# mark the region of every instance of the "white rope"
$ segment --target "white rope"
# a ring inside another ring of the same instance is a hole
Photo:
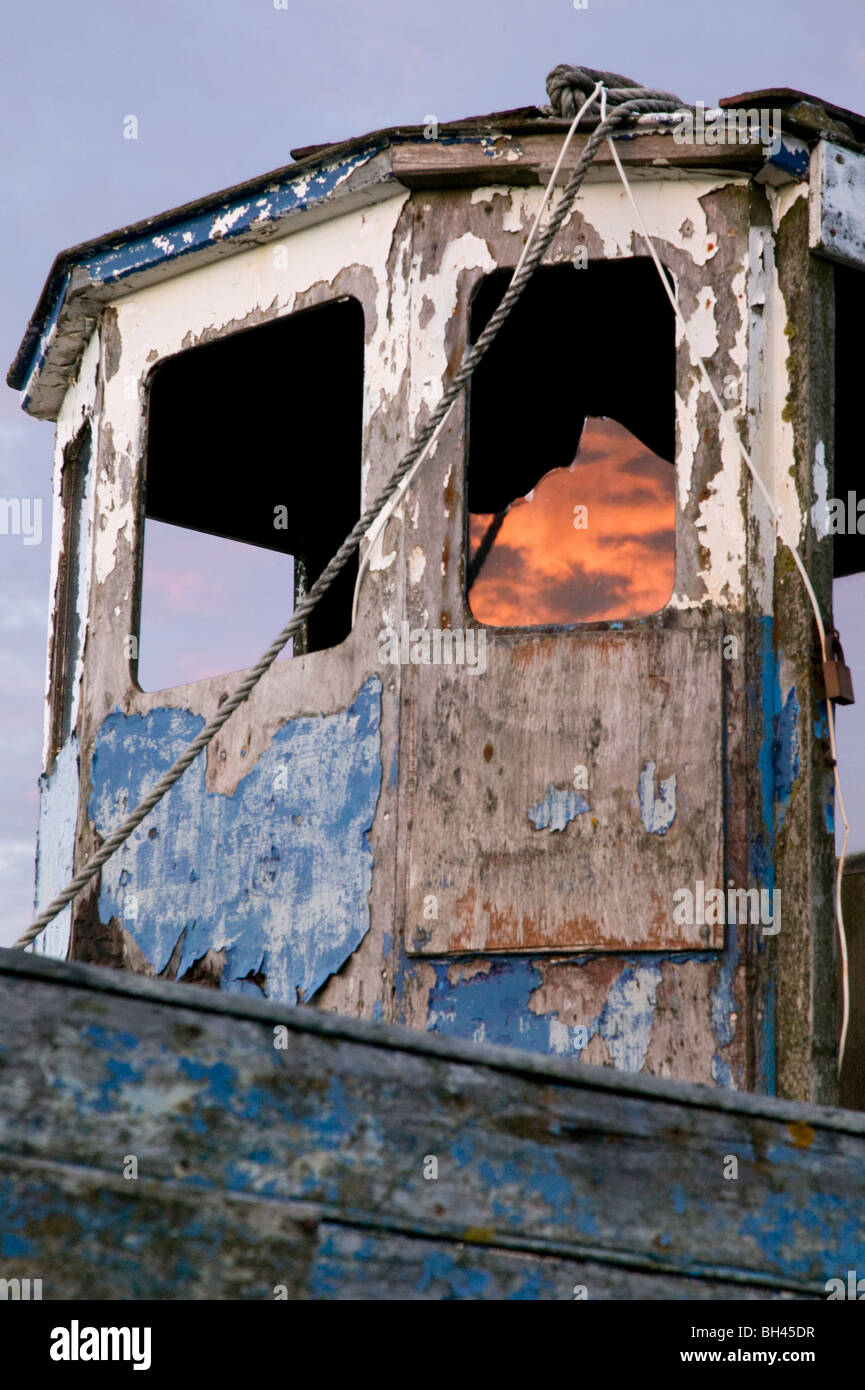
[[[802,577],[817,622],[823,662],[828,661],[825,628],[817,597],[796,545],[785,536],[782,520],[774,501],[756,468],[733,423],[729,412],[725,410],[716,392],[703,359],[697,351],[680,308],[677,296],[670,286],[648,232],[612,139],[608,139],[611,154],[638,224],[641,235],[651,256],[695,363],[699,367],[707,390],[720,415],[721,422],[734,442],[769,508],[781,540],[788,548]],[[848,954],[841,895],[843,870],[849,837],[849,827],[838,770],[833,702],[827,696],[826,705],[836,795],[844,827],[844,840],[837,866],[835,890],[835,913],[841,953],[843,1011],[838,1063],[839,1074],[843,1063],[849,1022],[849,977]],[[601,120],[606,118],[605,90],[601,89]]]
[[[442,419],[428,442],[424,451],[403,479],[399,487],[370,530],[368,537],[368,544],[359,565],[353,601],[352,626],[355,622],[362,577],[369,565],[376,544],[382,538],[385,526],[407,491],[427,453],[437,441],[439,431],[448,417],[446,414]],[[576,113],[562,146],[525,244],[513,273],[512,281],[518,276],[535,241],[542,217],[548,205],[568,148],[584,114],[602,89],[602,82],[596,82],[593,91]]]

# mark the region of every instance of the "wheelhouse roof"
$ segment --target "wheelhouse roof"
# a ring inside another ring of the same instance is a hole
[[[343,141],[293,148],[291,164],[63,250],[55,259],[7,377],[8,385],[23,392],[22,406],[38,416],[52,418],[102,306],[130,290],[283,233],[287,223],[300,213],[306,224],[391,195],[401,187],[474,183],[488,169],[486,181],[536,182],[538,175],[496,164],[497,144],[528,136],[560,136],[571,124],[543,106],[526,106],[440,124],[432,142],[420,124],[387,128]],[[865,149],[865,117],[790,88],[767,88],[722,99],[719,109],[770,107],[782,110],[782,131],[810,145],[823,136],[855,149]],[[671,133],[676,115],[640,117],[637,133]],[[436,146],[436,166],[425,170],[412,162],[410,148]],[[693,147],[676,146],[669,162],[688,164],[694,160]],[[473,173],[459,156],[466,145],[480,146]],[[746,148],[739,165],[753,163],[758,153]],[[32,387],[41,380],[40,400],[33,399]],[[584,121],[588,130],[597,117]],[[392,157],[402,147],[403,159]],[[63,351],[54,351],[62,338]]]

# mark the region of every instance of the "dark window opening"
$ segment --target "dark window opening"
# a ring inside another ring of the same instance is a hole
[[[835,290],[835,343],[834,364],[835,394],[834,497],[842,504],[829,519],[834,532],[834,573],[836,578],[865,571],[865,535],[858,531],[860,521],[865,534],[865,507],[860,518],[858,505],[865,497],[862,487],[861,440],[859,413],[863,378],[861,340],[862,324],[865,319],[865,272],[837,264],[834,268]]]
[[[51,728],[48,754],[50,771],[58,754],[70,736],[75,695],[74,678],[80,654],[80,631],[84,615],[81,609],[89,559],[85,542],[87,527],[87,498],[91,453],[91,429],[88,422],[65,449],[60,486],[63,521],[63,531],[55,594],[55,608],[52,638],[50,682],[51,698]]]
[[[675,339],[673,311],[651,260],[640,258],[610,262],[593,262],[580,271],[569,265],[542,268],[535,274],[472,378],[469,397],[467,595],[473,616],[492,626],[523,626],[588,622],[643,616],[663,608],[673,593],[675,572]],[[470,330],[476,341],[506,291],[512,272],[500,270],[481,281],[472,302]]]
[[[835,264],[834,423],[834,469],[829,468],[830,497],[827,520],[834,551],[833,621],[841,636],[846,663],[851,671],[856,703],[850,706],[835,706],[837,752],[850,831],[848,852],[865,852],[865,489],[862,484],[860,423],[858,417],[861,404],[862,374],[861,327],[865,314],[865,271]],[[839,853],[843,842],[843,823],[837,805],[835,809],[836,847]],[[865,1056],[865,1022],[859,1019],[859,1043]],[[865,879],[856,879],[857,892]],[[864,954],[859,968],[865,970]]]
[[[175,355],[156,367],[150,383],[145,498],[145,533],[140,591],[139,680],[150,690],[250,665],[287,620],[358,519],[360,503],[364,329],[363,310],[358,300],[346,298],[308,309]],[[358,557],[353,558],[320,603],[286,654],[320,651],[340,643],[349,635]]]

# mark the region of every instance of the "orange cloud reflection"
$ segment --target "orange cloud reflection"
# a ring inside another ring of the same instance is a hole
[[[492,626],[521,626],[598,621],[648,615],[664,607],[673,592],[675,573],[675,471],[671,464],[649,451],[623,426],[608,418],[588,417],[573,464],[549,471],[529,494],[512,502],[469,594],[470,610],[479,621]],[[469,558],[470,564],[494,519],[492,515],[475,513],[469,517]],[[584,522],[584,529],[577,529],[574,522]]]

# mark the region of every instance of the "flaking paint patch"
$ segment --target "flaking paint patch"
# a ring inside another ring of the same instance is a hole
[[[418,545],[413,548],[409,557],[409,572],[411,583],[415,585],[419,584],[422,578],[426,565],[426,557],[421,546]]]
[[[654,761],[647,761],[642,768],[638,785],[638,794],[642,824],[646,832],[663,836],[673,823],[676,813],[676,773],[659,780],[657,795],[655,791],[656,765]]]
[[[248,975],[264,974],[266,996],[289,1003],[311,998],[330,975],[348,959],[368,931],[372,857],[368,839],[381,785],[380,723],[381,683],[375,675],[367,681],[349,708],[335,715],[293,719],[283,726],[231,796],[206,790],[203,759],[199,759],[104,868],[99,908],[101,919],[119,918],[158,973],[163,971],[180,936],[184,937],[178,977],[210,949],[226,951],[222,986],[233,992],[243,991]],[[144,716],[109,715],[101,727],[95,746],[90,817],[101,836],[109,833],[198,732],[204,720],[186,710],[160,708]]]
[[[710,234],[706,215],[701,200],[717,188],[748,183],[746,178],[729,176],[720,178],[654,179],[641,182],[635,195],[650,237],[685,251],[696,266],[702,266],[717,253],[717,238]],[[574,207],[602,238],[605,258],[615,258],[645,251],[630,204],[620,182],[587,183],[576,198]],[[693,229],[687,237],[682,230],[687,219]]]
[[[709,557],[708,567],[701,570],[707,596],[713,605],[741,609],[744,602],[746,538],[740,499],[742,461],[738,446],[727,429],[721,427],[720,438],[721,466],[708,484],[708,494],[700,504],[696,525],[701,543]]]
[[[657,992],[662,980],[662,966],[659,960],[647,965],[628,963],[609,991],[600,1014],[590,1027],[590,1034],[597,1033],[605,1040],[614,1067],[620,1070],[637,1072],[642,1069],[650,1043],[657,1001]]]
[[[800,709],[795,686],[791,684],[773,719],[774,796],[778,831],[782,826],[790,800],[795,782],[799,774],[799,737],[798,722]]]
[[[529,808],[526,813],[536,830],[563,831],[568,824],[580,815],[587,813],[590,809],[589,803],[582,794],[570,788],[561,788],[551,784],[540,802]]]
[[[798,545],[805,519],[791,471],[795,460],[793,423],[783,415],[791,394],[787,306],[780,286],[772,238],[766,229],[751,229],[750,240],[749,302],[750,306],[749,413],[752,422],[750,447],[752,459],[779,513],[781,538],[789,544]],[[751,579],[764,612],[771,611],[776,528],[766,504],[756,487],[751,489],[751,508],[760,528],[761,549],[752,548]]]
[[[560,1021],[560,1026],[550,1029],[551,1018],[533,1013],[529,1007],[530,996],[544,984],[539,968],[535,963],[519,960],[497,960],[491,963],[488,971],[452,978],[452,967],[445,963],[434,963],[435,980],[428,993],[428,1029],[442,1035],[485,1043],[499,1043],[541,1053],[553,1051],[574,1055],[581,1034]]]
[[[824,539],[829,533],[828,496],[828,471],[825,460],[825,443],[820,440],[816,442],[812,477],[815,500],[811,510],[811,520],[818,540]]]
[[[412,278],[416,303],[424,296],[432,303],[434,311],[424,331],[415,328],[412,334],[410,411],[412,421],[416,421],[423,406],[431,413],[440,399],[444,377],[448,366],[446,340],[448,322],[456,310],[460,275],[473,268],[489,273],[498,267],[486,242],[471,232],[465,232],[444,246],[435,272],[425,275],[421,272],[423,252],[416,253],[412,260]]]
[[[697,393],[693,390],[693,383],[687,402],[676,391],[676,418],[678,434],[677,469],[677,482],[679,507],[683,511],[687,508],[690,498],[694,462],[700,439],[699,426],[695,406]]]
[[[807,182],[791,182],[778,186],[767,185],[765,189],[771,212],[773,232],[777,235],[781,223],[792,206],[801,199],[807,199],[809,195],[809,186]]]
[[[594,1059],[602,1043],[606,1047],[601,1059],[622,1070],[639,1071],[644,1064],[655,1018],[657,990],[662,978],[663,956],[648,963],[616,960],[609,968],[614,976],[599,1013],[572,1022],[571,1009],[545,1012],[540,1001],[550,992],[545,962],[496,958],[485,973],[459,973],[445,963],[433,963],[434,978],[428,994],[428,1029],[445,1035],[485,1043],[499,1043],[542,1053]]]
[[[76,738],[72,736],[59,752],[50,775],[44,775],[39,779],[40,795],[35,905],[37,912],[45,907],[68,883],[74,873],[74,850],[79,794],[79,750]],[[68,953],[71,925],[71,905],[63,910],[36,940],[33,947],[35,952],[64,960]]]

